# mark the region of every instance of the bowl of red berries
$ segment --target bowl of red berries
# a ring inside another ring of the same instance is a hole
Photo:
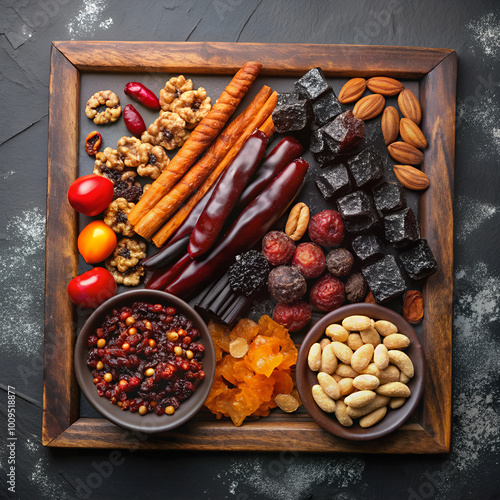
[[[207,326],[197,312],[182,300],[165,292],[143,289],[121,293],[108,300],[94,311],[85,323],[79,334],[75,348],[75,372],[79,385],[87,399],[97,411],[114,423],[128,429],[146,433],[152,433],[168,431],[183,424],[193,417],[203,405],[210,391],[215,372],[215,352]]]

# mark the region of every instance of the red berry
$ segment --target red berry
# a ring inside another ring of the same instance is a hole
[[[326,259],[323,251],[321,247],[314,243],[309,242],[305,242],[298,245],[295,251],[292,261],[292,265],[298,268],[305,278],[316,278],[324,272],[326,267]]]
[[[262,242],[262,252],[269,263],[276,266],[288,263],[292,258],[295,251],[295,244],[283,231],[271,231],[264,236]]]
[[[319,245],[327,247],[336,247],[340,245],[344,239],[345,229],[341,214],[334,210],[324,210],[312,216],[309,222],[308,231],[309,236],[313,242]]]
[[[327,273],[316,282],[311,289],[309,298],[311,306],[321,311],[325,311],[325,312],[333,310],[341,306],[345,300],[344,285],[342,281]]]
[[[299,301],[291,304],[282,302],[278,302],[273,311],[273,320],[280,324],[292,332],[297,331],[305,327],[311,318],[311,310],[309,304],[303,301]]]

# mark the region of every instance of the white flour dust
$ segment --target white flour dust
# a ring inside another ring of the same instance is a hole
[[[310,459],[297,453],[283,453],[276,459],[265,459],[256,457],[234,460],[227,470],[218,477],[227,488],[230,494],[239,498],[253,498],[256,494],[277,500],[294,500],[298,498],[305,498],[313,485],[323,484],[331,487],[332,495],[337,489],[346,488],[360,481],[365,465],[361,459],[354,457],[337,457],[321,458],[320,460]]]
[[[55,499],[58,498],[63,498],[64,490],[61,485],[57,484],[49,475],[47,471],[50,466],[48,461],[43,458],[39,458],[34,467],[29,478],[33,485],[33,489],[37,489],[40,494],[45,498]]]
[[[500,319],[500,277],[492,274],[485,263],[481,262],[460,268],[455,272],[455,292],[453,346],[453,402],[452,447],[449,457],[438,470],[428,470],[421,478],[423,482],[428,481],[429,477],[434,477],[434,485],[437,491],[435,498],[446,500],[453,497],[454,492],[474,488],[475,471],[484,466],[490,453],[498,453],[500,445],[500,415],[497,409],[500,396],[500,387],[497,382],[500,371],[500,339],[498,335],[498,323]]]
[[[39,352],[42,342],[44,293],[45,214],[39,207],[22,212],[8,221],[6,229],[6,244],[2,246],[2,257],[0,261],[0,289],[2,289],[2,300],[0,300],[0,314],[5,323],[0,336],[0,348],[6,353],[22,353],[29,356]]]
[[[7,172],[3,174],[2,173],[2,177],[4,180],[15,174],[15,171],[12,170]]]
[[[467,25],[467,29],[470,30],[475,40],[485,55],[495,57],[496,59],[500,59],[500,19],[492,11],[479,19],[471,22]]]
[[[470,198],[465,196],[458,196],[456,205],[458,209],[456,213],[456,226],[458,229],[456,236],[459,241],[465,241],[467,237],[480,227],[484,222],[490,219],[497,214],[499,210],[496,206],[476,200]]]
[[[101,20],[103,13],[107,6],[106,2],[103,0],[91,0],[85,2],[73,19],[67,24],[68,35],[73,39],[84,36],[93,34],[97,28],[102,29],[107,29],[114,23],[112,18]]]

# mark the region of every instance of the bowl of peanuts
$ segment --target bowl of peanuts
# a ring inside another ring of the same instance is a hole
[[[421,344],[413,327],[399,313],[378,304],[361,303],[340,307],[321,318],[307,333],[300,347],[296,368],[297,385],[301,399],[306,409],[318,425],[335,436],[351,440],[364,441],[379,438],[392,432],[404,424],[417,408],[423,392],[424,380],[424,357]]]

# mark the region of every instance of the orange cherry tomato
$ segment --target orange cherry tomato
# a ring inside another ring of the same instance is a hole
[[[117,238],[114,231],[102,221],[98,220],[90,223],[82,230],[78,238],[78,250],[88,264],[97,263],[103,261],[112,253],[116,246],[117,242]]]

